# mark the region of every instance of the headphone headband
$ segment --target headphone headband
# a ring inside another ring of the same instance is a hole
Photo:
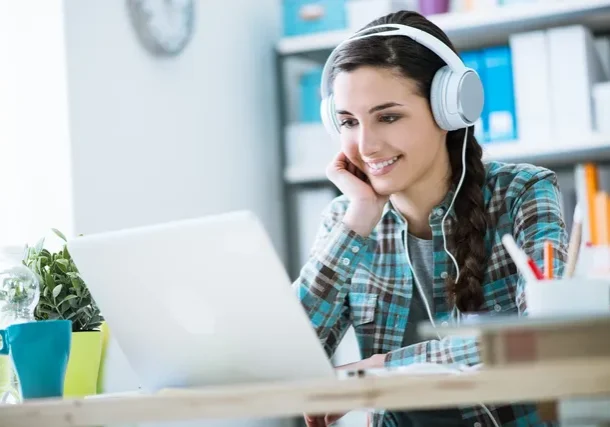
[[[342,46],[353,41],[376,36],[406,36],[428,48],[439,56],[455,73],[462,73],[466,68],[459,56],[448,46],[434,36],[422,30],[404,25],[398,24],[384,24],[366,28],[361,30],[342,42],[332,51],[323,68],[321,86],[321,92],[323,97],[328,96],[328,88],[331,69],[335,59],[339,51]],[[389,30],[373,33],[368,33],[370,30],[385,28]]]
[[[399,24],[387,24],[374,26],[361,30],[341,43],[332,51],[323,68],[321,82],[321,98],[320,111],[323,124],[332,137],[338,137],[340,131],[335,112],[333,95],[329,91],[331,69],[341,47],[345,44],[357,40],[377,36],[406,36],[428,48],[439,56],[446,64],[437,70],[433,78],[430,91],[430,104],[436,123],[443,129],[449,131],[471,126],[479,119],[483,109],[484,97],[482,82],[476,71],[465,66],[458,55],[448,46],[434,36],[422,30]],[[384,29],[384,31],[369,33],[373,29]]]

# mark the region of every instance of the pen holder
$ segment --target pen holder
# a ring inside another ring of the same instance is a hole
[[[610,312],[610,277],[592,278],[578,277],[570,279],[544,280],[528,282],[525,288],[525,294],[529,316],[566,315],[574,315]]]

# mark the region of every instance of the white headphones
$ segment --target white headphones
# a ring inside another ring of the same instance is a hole
[[[430,101],[433,114],[438,125],[443,129],[449,131],[472,126],[478,119],[482,112],[484,100],[482,83],[476,71],[465,66],[457,54],[441,41],[427,32],[408,26],[396,24],[386,24],[371,27],[361,30],[342,42],[332,51],[323,68],[321,86],[321,116],[323,124],[331,136],[338,137],[340,130],[340,126],[337,120],[333,97],[329,90],[329,81],[331,69],[339,50],[343,45],[355,40],[376,36],[406,36],[425,46],[437,54],[447,65],[439,69],[433,78],[430,96]],[[385,31],[363,34],[378,28],[385,28]]]

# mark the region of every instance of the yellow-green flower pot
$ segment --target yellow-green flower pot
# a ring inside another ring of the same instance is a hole
[[[72,333],[70,354],[66,373],[64,389],[64,397],[82,397],[97,394],[98,386],[98,378],[100,367],[100,362],[102,353],[103,333],[100,331],[81,331]]]

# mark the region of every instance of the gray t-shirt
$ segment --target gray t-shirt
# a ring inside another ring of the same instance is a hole
[[[407,244],[413,272],[417,278],[419,284],[424,292],[427,301],[431,311],[433,312],[433,295],[432,291],[433,281],[433,241],[421,239],[408,234],[407,240]],[[405,334],[403,340],[403,346],[407,346],[421,341],[417,333],[417,325],[422,322],[429,321],[429,317],[417,286],[414,283],[413,294]]]

